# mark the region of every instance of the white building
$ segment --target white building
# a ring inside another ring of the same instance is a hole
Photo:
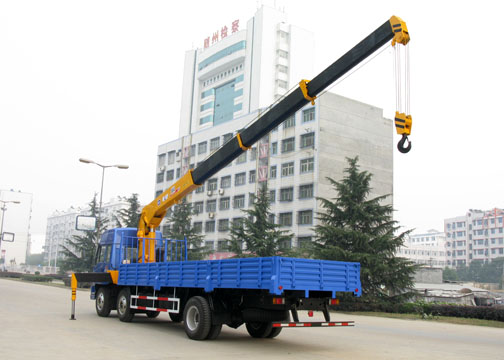
[[[51,266],[57,267],[58,261],[61,257],[62,245],[67,244],[67,240],[72,238],[75,235],[82,235],[84,232],[76,230],[76,219],[78,215],[89,215],[89,207],[80,207],[74,208],[73,206],[68,209],[63,211],[56,211],[47,219],[46,236],[44,251],[44,261]],[[117,226],[115,217],[121,209],[126,209],[130,206],[126,201],[120,198],[113,198],[102,204],[102,216],[108,220],[108,227],[113,227]]]
[[[335,197],[326,177],[340,180],[347,165],[345,158],[359,156],[361,168],[374,174],[372,196],[392,194],[393,162],[393,121],[384,118],[381,109],[333,94],[327,93],[315,101],[315,106],[307,105],[225,168],[187,197],[193,203],[199,214],[193,218],[194,224],[205,236],[206,245],[219,251],[229,237],[228,228],[231,222],[243,216],[241,210],[250,207],[259,184],[267,180],[272,202],[272,211],[275,215],[274,221],[293,233],[296,237],[284,247],[298,246],[311,240],[319,206],[315,197]],[[155,193],[156,197],[174,183],[178,178],[203,160],[253,120],[278,98],[302,79],[312,77],[313,35],[307,31],[286,23],[285,14],[263,6],[247,24],[247,29],[231,33],[211,46],[186,52],[179,139],[159,146]]]
[[[410,259],[418,264],[423,264],[432,267],[443,268],[448,265],[447,251],[448,243],[447,244],[445,233],[434,230],[430,230],[426,233],[412,235],[407,238],[404,245],[398,251],[396,255]]]
[[[448,250],[449,264],[453,267],[465,265],[469,265],[471,261],[476,261],[489,262],[495,258],[504,256],[504,226],[503,222],[504,210],[496,208],[495,209],[484,211],[471,209],[464,215],[446,219],[444,220],[445,232],[449,248]]]

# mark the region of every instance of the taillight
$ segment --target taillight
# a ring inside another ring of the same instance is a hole
[[[339,305],[340,302],[339,299],[329,299],[329,305]]]
[[[273,298],[273,304],[278,305],[284,305],[285,303],[285,298]]]

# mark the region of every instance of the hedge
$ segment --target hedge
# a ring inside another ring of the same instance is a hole
[[[439,316],[458,317],[479,319],[500,321],[504,322],[504,308],[500,307],[471,306],[463,305],[444,304],[417,302],[415,303],[398,303],[394,304],[386,303],[372,303],[356,302],[354,303],[345,303],[333,308],[333,310],[340,311],[387,312],[388,313],[406,313],[417,314],[423,317],[428,316]]]

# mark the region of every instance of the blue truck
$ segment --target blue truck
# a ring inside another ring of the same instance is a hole
[[[409,35],[406,25],[400,18],[393,16],[353,48],[310,81],[301,80],[298,87],[286,95],[248,126],[214,152],[194,169],[190,170],[149,204],[142,209],[138,228],[121,228],[108,230],[102,235],[97,254],[97,263],[92,273],[77,273],[72,275],[72,314],[71,319],[75,319],[75,299],[77,282],[93,282],[91,298],[95,300],[97,315],[105,317],[116,309],[119,320],[129,323],[137,313],[153,318],[164,312],[168,313],[172,321],[183,322],[187,336],[195,340],[216,339],[224,324],[234,329],[244,324],[249,334],[257,338],[272,338],[278,335],[284,327],[351,326],[353,321],[330,321],[329,305],[337,305],[341,293],[361,294],[360,263],[281,257],[258,257],[192,261],[187,259],[187,241],[164,239],[157,230],[169,208],[183,200],[185,196],[198,187],[309,102],[313,104],[317,95],[390,40],[392,45],[409,43]],[[412,147],[408,139],[411,129],[411,116],[397,110],[395,118],[396,130],[402,137],[398,145],[399,151],[406,153]],[[323,312],[325,322],[300,322],[298,310],[307,310],[310,316],[314,310]]]

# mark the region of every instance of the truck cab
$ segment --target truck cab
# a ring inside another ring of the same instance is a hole
[[[138,247],[137,228],[116,228],[114,229],[109,229],[102,234],[97,250],[95,264],[93,268],[93,272],[105,272],[108,270],[118,270],[121,263],[134,263],[138,261]],[[161,231],[156,231],[156,248],[159,248],[162,237]]]

